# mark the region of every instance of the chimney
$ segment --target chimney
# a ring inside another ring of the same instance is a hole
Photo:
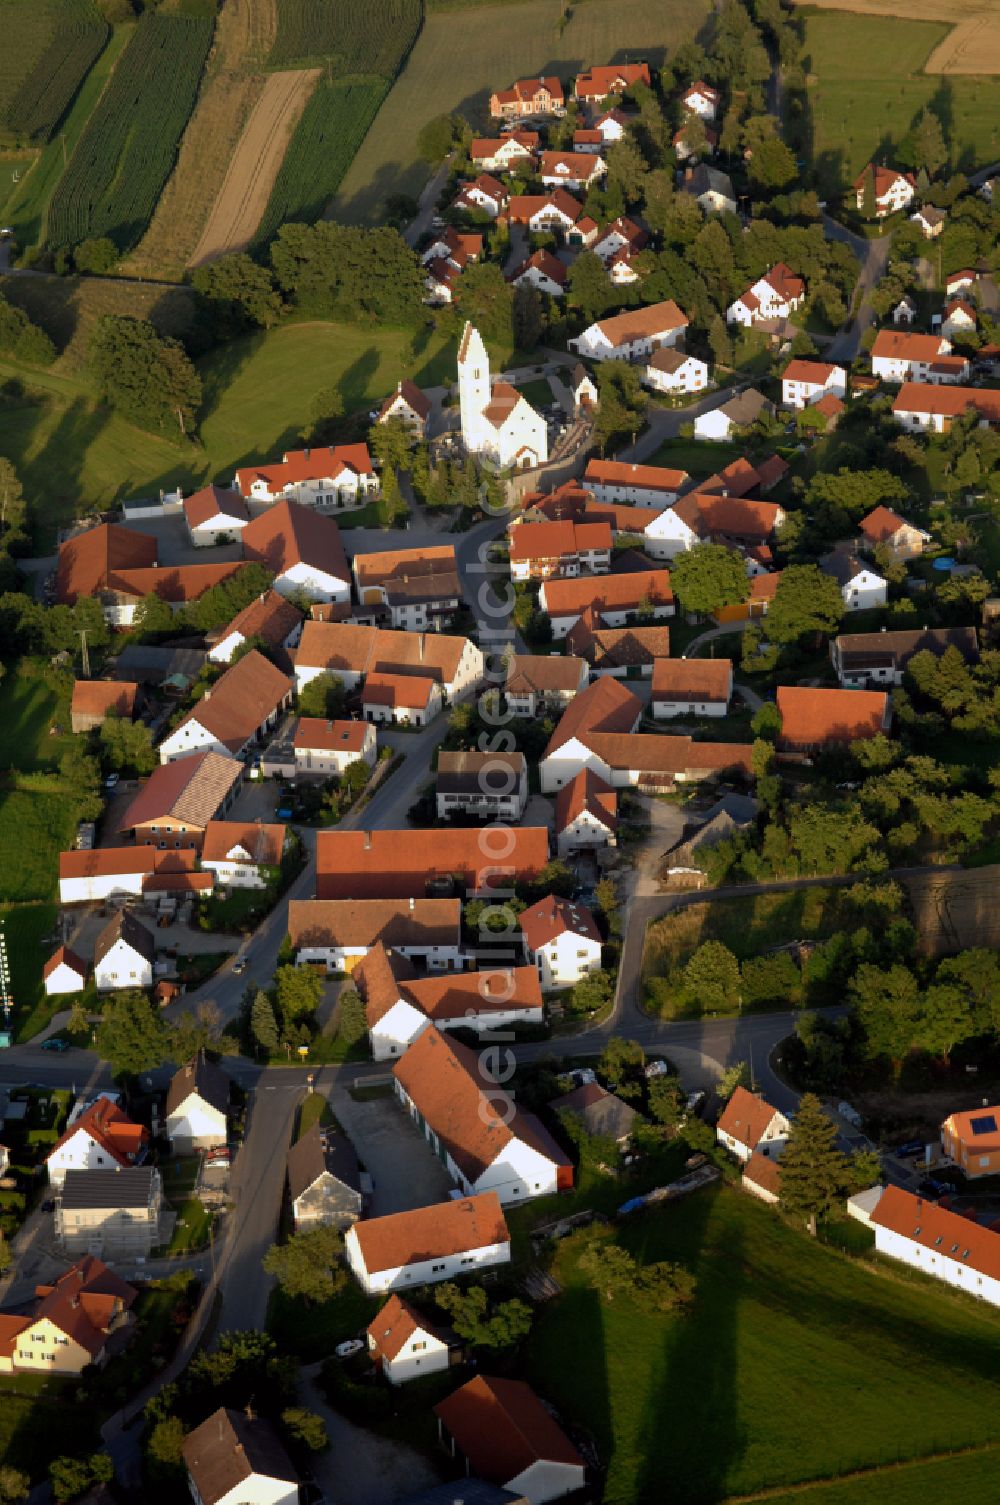
[[[409,910],[412,915],[415,911],[415,898],[411,896],[409,899]]]
[[[419,636],[419,662],[423,664],[425,655],[425,634],[421,633]]]
[[[372,844],[372,834],[371,830],[366,830],[364,833],[364,849],[367,853],[371,850]]]

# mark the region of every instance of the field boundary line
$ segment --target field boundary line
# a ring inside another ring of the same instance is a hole
[[[958,1446],[917,1457],[860,1468],[824,1478],[804,1481],[796,1484],[775,1485],[757,1491],[726,1496],[719,1505],[750,1505],[754,1502],[808,1493],[839,1486],[889,1473],[905,1471],[960,1457],[971,1456],[997,1451],[1000,1447],[1000,1438],[981,1443]]]

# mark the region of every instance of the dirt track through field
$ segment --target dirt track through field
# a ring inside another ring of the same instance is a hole
[[[221,188],[198,243],[188,263],[193,268],[227,253],[246,249],[251,242],[265,209],[291,135],[323,70],[317,69],[284,71],[268,75],[240,137]]]
[[[862,15],[875,15],[912,21],[939,21],[953,23],[953,28],[927,58],[923,71],[928,75],[981,76],[1000,74],[1000,18],[995,0],[799,0],[804,3],[826,10],[836,10]]]

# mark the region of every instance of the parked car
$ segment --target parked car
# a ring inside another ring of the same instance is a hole
[[[107,791],[113,791],[119,783],[120,777],[116,771],[107,776],[104,782],[104,786]]]
[[[68,1050],[69,1046],[67,1041],[58,1036],[51,1036],[42,1043],[42,1050],[51,1051],[62,1053]]]
[[[926,1177],[918,1184],[918,1194],[926,1198],[934,1199],[954,1193],[955,1189],[951,1184],[932,1177]]]
[[[246,956],[236,957],[232,967],[232,973],[237,976],[241,975],[246,971],[248,960]]]
[[[686,1114],[697,1114],[700,1110],[705,1101],[705,1093],[701,1091],[690,1093],[686,1101],[685,1108]]]
[[[923,1141],[917,1140],[912,1140],[904,1143],[893,1150],[892,1153],[898,1157],[905,1158],[917,1155],[923,1155],[925,1151],[925,1145]]]

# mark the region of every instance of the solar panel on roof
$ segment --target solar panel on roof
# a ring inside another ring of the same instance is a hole
[[[997,1133],[997,1124],[995,1115],[990,1114],[975,1118],[970,1120],[970,1125],[973,1135],[979,1135],[993,1133]]]

